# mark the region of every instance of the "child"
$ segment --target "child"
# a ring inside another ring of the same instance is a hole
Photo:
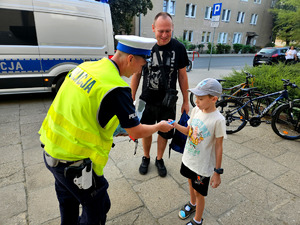
[[[190,201],[183,207],[179,213],[179,217],[182,219],[186,219],[196,210],[195,217],[186,225],[195,225],[202,224],[203,221],[202,216],[205,204],[205,197],[207,194],[209,183],[213,188],[217,188],[221,182],[220,174],[224,173],[221,167],[223,144],[223,138],[226,138],[226,133],[225,120],[221,113],[216,108],[215,104],[222,92],[222,86],[217,80],[210,78],[202,80],[195,88],[188,90],[196,96],[196,105],[191,112],[191,116],[188,122],[188,127],[182,126],[175,122],[174,127],[185,135],[188,135],[183,155],[181,169],[180,171],[182,175],[188,178],[190,194]]]

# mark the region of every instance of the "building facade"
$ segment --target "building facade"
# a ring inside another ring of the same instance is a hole
[[[146,14],[148,15],[136,18],[135,23],[135,35],[139,35],[147,37],[154,37],[152,30],[153,19],[158,12],[165,11],[172,15],[174,23],[174,30],[173,37],[181,37],[185,40],[197,45],[202,43],[206,47],[208,42],[219,43],[229,45],[237,44],[250,45],[260,47],[264,47],[266,44],[271,42],[272,30],[272,17],[269,9],[273,7],[275,0],[227,0],[225,1],[219,0],[152,0],[153,5],[153,9]],[[215,3],[222,3],[221,13],[218,27],[214,28],[211,26],[212,22],[212,8]]]

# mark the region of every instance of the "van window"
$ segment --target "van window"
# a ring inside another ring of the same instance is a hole
[[[29,11],[18,10],[6,9],[0,9],[0,45],[37,45],[37,39],[35,26],[33,12]]]

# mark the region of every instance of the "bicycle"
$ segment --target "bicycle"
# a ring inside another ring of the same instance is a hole
[[[267,115],[268,111],[277,104],[280,104],[273,112],[271,116],[271,123],[273,131],[279,136],[286,139],[292,140],[300,138],[300,99],[291,100],[288,95],[288,91],[287,87],[298,88],[296,84],[292,83],[288,80],[282,79],[284,88],[283,90],[276,92],[253,98],[250,92],[247,102],[243,103],[237,99],[228,99],[222,100],[215,105],[225,118],[226,124],[226,134],[232,134],[238,132],[246,126],[248,121],[252,127],[257,127],[262,123],[261,118]],[[266,99],[270,97],[279,95],[277,98],[265,107],[262,111],[258,111],[258,115],[249,119],[249,113],[245,106],[250,105],[252,113],[254,110],[254,106],[253,101],[255,100]],[[256,88],[247,88],[247,89],[243,91],[249,92]],[[286,98],[285,102],[281,101]]]
[[[226,99],[227,98],[232,98],[232,96],[240,96],[245,97],[246,97],[247,93],[243,96],[242,95],[241,89],[245,88],[252,87],[254,86],[255,76],[247,72],[244,72],[246,75],[245,79],[246,78],[245,82],[239,84],[229,88],[222,88],[224,93],[222,94],[221,99],[222,100]],[[195,101],[195,97],[193,93],[191,91],[190,96],[190,102],[193,107],[195,107],[196,106]],[[264,95],[264,93],[256,91],[252,93],[256,97]],[[221,79],[216,79],[220,82],[223,82],[227,80]],[[251,83],[248,81],[251,80]]]
[[[190,72],[192,68],[192,62],[189,58],[189,64],[190,65],[186,66],[186,72]]]

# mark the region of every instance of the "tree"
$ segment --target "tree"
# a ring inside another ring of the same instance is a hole
[[[289,45],[291,41],[296,43],[299,44],[300,40],[300,1],[298,0],[278,0],[274,8],[270,10],[273,15],[274,21],[273,33],[279,38],[286,41],[286,44]]]
[[[115,34],[129,34],[131,33],[133,24],[132,24],[134,16],[138,16],[141,14],[146,15],[147,13],[147,9],[152,10],[153,6],[151,0],[109,0],[108,2],[110,6],[112,18],[113,30]]]

